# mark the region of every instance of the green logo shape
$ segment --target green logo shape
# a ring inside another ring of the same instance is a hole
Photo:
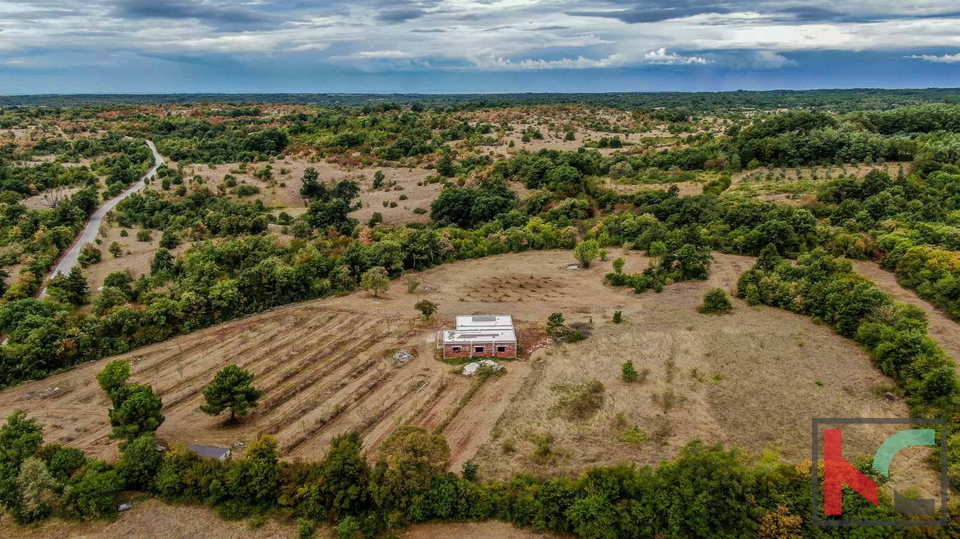
[[[873,461],[873,468],[882,473],[884,476],[889,477],[889,466],[892,459],[901,449],[912,446],[935,446],[935,429],[909,429],[897,433],[887,439],[878,450]]]

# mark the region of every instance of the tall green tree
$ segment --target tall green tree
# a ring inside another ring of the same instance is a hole
[[[201,406],[201,410],[210,415],[218,415],[225,410],[230,410],[230,415],[228,422],[234,422],[237,415],[246,415],[249,408],[256,406],[263,392],[251,386],[255,376],[235,365],[229,365],[216,374],[213,381],[202,389],[206,404]]]
[[[113,393],[114,407],[108,411],[110,422],[112,427],[111,438],[124,440],[130,442],[145,434],[155,432],[166,418],[161,414],[162,404],[160,397],[156,396],[149,385],[131,385],[122,387]]]

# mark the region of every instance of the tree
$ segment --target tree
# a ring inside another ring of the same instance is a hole
[[[599,256],[600,247],[598,242],[595,240],[587,240],[577,245],[574,252],[575,257],[582,267],[589,268],[591,263]]]
[[[254,379],[252,374],[235,365],[229,365],[216,374],[213,381],[202,389],[206,404],[200,407],[203,412],[215,416],[228,409],[230,413],[229,423],[234,422],[237,414],[246,415],[249,408],[257,406],[257,402],[263,393],[251,385]]]
[[[622,323],[623,319],[622,315],[622,311],[617,310],[614,314],[612,319],[613,323],[618,324]]]
[[[565,319],[562,313],[553,313],[548,318],[546,329],[547,334],[551,337],[556,338],[562,338],[566,333]]]
[[[703,303],[699,308],[699,313],[710,314],[725,314],[732,311],[732,304],[724,290],[720,288],[713,288],[705,294]]]
[[[628,361],[622,364],[622,377],[623,381],[628,382],[632,382],[636,381],[639,375],[634,366],[632,361]]]
[[[249,507],[274,505],[280,493],[280,472],[278,468],[279,458],[276,437],[263,433],[258,439],[250,443],[243,459],[233,462],[228,470],[225,483],[228,490],[233,494],[234,498]]]
[[[125,360],[114,360],[106,365],[96,378],[101,389],[113,398],[116,391],[123,387],[131,375],[130,365]]]
[[[622,274],[625,263],[624,259],[619,257],[613,261],[612,266],[616,274]]]
[[[379,297],[379,293],[384,292],[389,288],[390,280],[387,270],[381,266],[376,266],[366,271],[361,277],[361,289],[373,292],[375,297]]]
[[[415,308],[420,312],[425,320],[429,320],[432,316],[439,309],[437,304],[425,299],[424,299],[415,304]]]
[[[83,276],[80,268],[75,266],[70,271],[67,275],[57,274],[50,282],[48,286],[48,291],[50,295],[61,301],[78,307],[86,303],[88,298],[88,285],[86,280]]]
[[[128,488],[137,488],[146,489],[150,488],[154,478],[159,470],[163,459],[163,454],[157,450],[156,435],[152,431],[140,436],[125,446],[118,465],[118,469]]]
[[[37,452],[43,443],[42,434],[42,428],[34,418],[29,418],[23,410],[15,410],[7,419],[6,423],[0,428],[0,505],[9,509],[15,507],[17,503],[17,481],[22,463]]]
[[[303,184],[300,190],[300,196],[305,199],[313,199],[321,197],[327,188],[319,182],[319,174],[316,169],[312,167],[308,167],[304,171],[302,178],[302,182]]]
[[[104,286],[100,292],[94,299],[93,306],[93,312],[101,317],[114,307],[128,303],[128,296],[121,290],[117,288],[108,286]]]
[[[35,522],[49,515],[55,500],[55,489],[57,485],[43,461],[35,457],[30,457],[22,463],[16,482],[19,498],[18,503],[13,513],[17,521],[21,523]]]
[[[66,487],[63,498],[64,503],[71,513],[78,517],[92,519],[104,518],[117,514],[116,496],[123,490],[123,480],[118,472],[102,461],[94,461],[76,478]]]
[[[110,245],[108,249],[110,253],[114,258],[118,258],[122,256],[123,250],[121,246],[118,242],[114,241]]]
[[[124,440],[128,442],[134,440],[144,434],[155,432],[166,418],[161,414],[162,402],[160,398],[154,394],[152,388],[147,385],[132,385],[122,387],[113,393],[114,407],[108,411],[110,422],[112,427],[111,438]]]
[[[433,434],[420,427],[402,426],[397,428],[384,442],[381,447],[381,459],[374,471],[371,483],[375,502],[382,508],[405,509],[412,499],[429,491],[433,483],[434,478],[446,472],[449,465],[450,453],[449,447],[444,437],[438,434]]]
[[[174,263],[174,258],[168,249],[161,248],[157,250],[151,265],[151,275],[155,275],[161,272],[173,269]]]
[[[458,167],[456,162],[452,157],[450,153],[445,153],[442,158],[437,162],[436,169],[441,176],[448,177],[454,177],[457,173]]]
[[[320,464],[319,494],[322,498],[321,505],[328,510],[327,518],[336,520],[344,516],[357,515],[361,514],[369,502],[368,482],[370,470],[362,451],[362,440],[355,430],[337,436],[333,439],[330,450]]]

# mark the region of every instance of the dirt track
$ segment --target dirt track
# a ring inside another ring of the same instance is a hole
[[[937,341],[941,347],[957,364],[958,373],[960,370],[960,326],[940,310],[921,298],[914,292],[905,288],[898,283],[894,274],[881,268],[878,264],[868,261],[852,261],[854,269],[857,273],[870,280],[886,291],[897,301],[917,306],[924,310],[928,317],[928,333]]]

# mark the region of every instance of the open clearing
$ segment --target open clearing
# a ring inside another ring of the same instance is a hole
[[[155,499],[140,503],[134,503],[134,507],[115,521],[78,522],[55,519],[47,520],[37,526],[16,526],[6,516],[0,524],[0,536],[24,539],[40,539],[54,537],[65,539],[122,539],[137,538],[194,539],[198,537],[209,539],[293,539],[298,537],[296,522],[285,522],[269,519],[261,526],[254,528],[246,521],[228,521],[218,518],[215,512],[198,505],[177,506],[166,504]],[[531,539],[560,538],[564,536],[518,529],[508,524],[492,521],[481,523],[443,523],[413,526],[399,535],[399,539],[483,539],[491,537],[502,539]],[[336,534],[331,530],[318,526],[314,538],[319,539],[332,539]]]
[[[750,308],[736,299],[733,315],[705,316],[696,311],[707,288],[718,286],[732,291],[740,274],[754,264],[751,258],[718,254],[708,282],[671,284],[659,295],[603,286],[611,262],[599,262],[587,270],[568,270],[570,251],[520,253],[450,264],[417,274],[422,295],[441,305],[437,324],[420,323],[412,306],[420,297],[408,294],[398,280],[380,300],[364,293],[292,305],[190,334],[121,356],[132,363],[133,381],[149,383],[163,397],[166,420],[158,432],[162,439],[226,446],[248,441],[263,432],[277,435],[284,457],[322,458],[333,435],[358,428],[371,456],[396,425],[413,424],[441,430],[451,443],[453,468],[474,457],[485,477],[504,477],[521,470],[549,475],[575,474],[591,466],[630,461],[649,465],[675,456],[681,446],[695,439],[745,448],[753,454],[773,448],[791,462],[808,458],[810,420],[814,417],[908,417],[907,407],[889,392],[894,383],[874,369],[867,355],[853,343],[805,317],[767,307]],[[564,312],[568,322],[594,322],[594,335],[585,342],[537,351],[528,358],[506,363],[506,373],[485,382],[462,409],[457,405],[475,382],[453,373],[453,366],[434,359],[434,332],[458,314],[513,313],[525,348],[539,348],[539,329],[551,312]],[[72,444],[97,457],[116,457],[116,442],[108,439],[107,400],[94,379],[108,359],[0,393],[0,418],[21,407],[44,423],[46,441]],[[231,428],[199,411],[201,391],[217,370],[232,362],[250,370],[265,393],[255,413]],[[584,420],[571,421],[556,414],[563,385],[572,386],[597,379],[606,386],[601,407]],[[894,482],[930,486],[922,449],[904,451],[896,458],[916,460],[916,466],[900,465],[894,468],[917,470],[917,476],[895,478]],[[878,428],[847,443],[847,455],[872,454],[889,432]],[[648,375],[643,383],[626,384],[620,380],[620,366],[628,359]],[[399,367],[386,352],[400,348],[415,352],[416,358]],[[648,262],[645,257],[630,252],[625,271],[640,271]],[[616,309],[625,313],[622,326],[608,322]],[[547,453],[537,456],[536,448],[549,439]]]

